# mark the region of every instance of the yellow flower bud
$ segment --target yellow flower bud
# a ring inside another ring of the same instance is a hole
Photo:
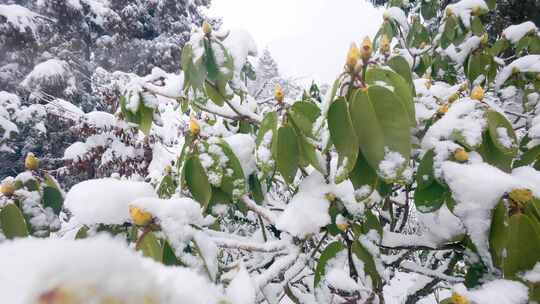
[[[455,304],[469,304],[469,301],[463,296],[455,292],[453,292],[451,298],[452,303]]]
[[[15,184],[11,181],[4,181],[0,186],[0,193],[2,193],[4,195],[9,196],[13,194],[16,189],[15,188]]]
[[[425,42],[421,42],[420,47],[419,45],[420,49],[424,49],[426,47],[426,43]]]
[[[330,202],[334,202],[336,199],[336,197],[334,193],[329,192],[325,194],[325,198]]]
[[[32,152],[28,153],[25,159],[25,168],[28,170],[37,170],[39,167],[39,160]]]
[[[469,155],[467,151],[464,151],[466,150],[462,148],[458,148],[454,151],[453,155],[455,160],[461,163],[467,162],[469,159]]]
[[[355,43],[352,43],[350,47],[348,52],[346,61],[346,65],[350,70],[354,70],[355,66],[356,68],[357,63],[360,58],[360,51]]]
[[[390,41],[387,35],[385,34],[381,37],[380,42],[380,52],[384,54],[388,54],[390,51]]]
[[[484,33],[481,37],[481,44],[483,45],[487,45],[488,41],[489,38],[487,33]]]
[[[152,219],[152,214],[148,212],[144,211],[137,207],[131,206],[129,206],[129,212],[132,222],[136,225],[140,226],[144,226],[148,224]]]
[[[533,199],[533,194],[531,190],[526,188],[518,188],[511,191],[510,191],[508,195],[511,200],[517,203],[522,206],[529,202]]]
[[[367,61],[371,56],[372,52],[373,52],[371,39],[367,36],[366,36],[362,42],[361,47],[361,51],[360,49],[361,54],[361,58],[365,61]]]
[[[445,105],[440,106],[437,111],[437,114],[441,115],[441,116],[447,113],[449,108],[448,104],[443,104]]]
[[[450,17],[454,15],[453,11],[449,8],[447,8],[445,14],[446,12],[446,17]]]
[[[337,227],[340,231],[345,232],[349,226],[347,222],[343,223],[336,224]]]
[[[459,98],[459,94],[457,93],[453,93],[453,94],[449,96],[448,101],[449,103],[453,103],[454,102]]]
[[[425,83],[425,87],[429,90],[432,86],[432,81],[431,79],[427,79],[427,81]]]
[[[197,136],[200,132],[200,126],[196,119],[194,117],[190,117],[189,128],[191,133],[195,136]]]
[[[389,20],[390,16],[391,15],[387,12],[389,11],[385,11],[383,14],[383,20],[385,21]]]
[[[212,28],[209,22],[205,20],[204,22],[203,20],[202,29],[203,33],[208,36],[209,35],[212,33]]]
[[[284,94],[283,90],[279,84],[278,83],[275,87],[274,92],[274,96],[275,100],[279,103],[282,103],[284,98]]]
[[[480,86],[475,86],[472,91],[470,97],[475,100],[482,101],[484,97],[484,91],[482,87]]]
[[[468,82],[464,82],[464,83],[460,85],[459,90],[460,92],[464,92],[464,91],[468,90],[469,87]]]

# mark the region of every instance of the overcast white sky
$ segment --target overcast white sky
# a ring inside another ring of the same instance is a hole
[[[209,15],[223,18],[224,28],[242,28],[248,30],[253,36],[257,43],[260,53],[267,46],[279,65],[281,73],[287,76],[305,77],[331,83],[342,69],[346,54],[350,43],[354,41],[359,43],[365,35],[374,36],[382,22],[382,10],[374,8],[371,4],[364,0],[213,0]]]

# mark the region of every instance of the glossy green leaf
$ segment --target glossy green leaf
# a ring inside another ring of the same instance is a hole
[[[411,89],[411,91],[415,96],[414,91],[414,85],[413,81],[410,67],[407,61],[401,56],[394,56],[387,62],[388,66],[389,66],[404,79]],[[395,93],[399,94],[399,91]],[[396,81],[399,82],[399,80]]]
[[[246,191],[246,179],[240,162],[226,141],[221,140],[218,144],[227,158],[227,167],[232,170],[232,175],[225,174],[222,180],[221,189],[233,197],[233,199],[237,199],[239,195],[243,195]]]
[[[326,247],[322,252],[318,260],[314,275],[314,286],[317,287],[325,273],[326,267],[326,263],[333,258],[341,251],[345,249],[345,246],[340,242],[336,241],[326,246]]]
[[[334,101],[330,106],[328,113],[328,125],[332,142],[339,154],[343,159],[347,159],[347,162],[351,164],[350,169],[355,165],[358,152],[358,140],[356,135],[354,129],[348,107],[347,101],[342,97]]]
[[[167,241],[163,241],[162,248],[162,256],[161,260],[164,265],[171,266],[175,266],[181,264],[177,258],[174,252],[174,251],[170,245]]]
[[[417,187],[419,189],[424,189],[428,187],[435,181],[434,176],[434,172],[433,167],[435,154],[433,150],[428,150],[424,155],[422,159],[419,164],[417,173],[416,177]]]
[[[384,159],[386,149],[391,151],[400,153],[407,162],[410,158],[411,144],[409,119],[402,104],[394,94],[388,89],[376,85],[370,87],[367,93],[359,89],[354,96],[350,106],[352,118],[355,130],[359,140],[361,150],[371,167],[378,171],[380,162]]]
[[[446,198],[446,194],[447,190],[436,181],[424,188],[417,188],[414,194],[414,200],[416,207],[417,211],[424,213],[428,213],[433,212],[439,209],[444,203]]]
[[[511,216],[508,225],[508,239],[506,247],[506,257],[503,262],[503,270],[505,277],[511,279],[516,277],[520,272],[531,270],[540,259],[540,237],[539,232],[534,225],[533,221],[526,215],[517,213]]]
[[[499,150],[493,142],[490,135],[488,131],[483,133],[483,138],[482,145],[476,150],[481,154],[484,161],[490,164],[495,166],[504,171],[509,172],[511,171],[511,167],[513,156],[505,154]]]
[[[364,186],[368,186],[372,189],[375,189],[377,182],[378,178],[377,174],[374,169],[370,167],[364,155],[360,152],[357,159],[355,166],[351,172],[350,171],[349,177],[355,189],[359,189]]]
[[[487,112],[488,127],[490,136],[492,141],[497,149],[498,149],[503,153],[514,157],[517,153],[518,142],[512,126],[510,122],[500,113],[495,111],[491,110]],[[504,134],[502,139],[499,133]]]
[[[277,116],[277,112],[270,112],[265,115],[265,116],[262,122],[261,121],[261,126],[257,134],[256,143],[257,147],[260,145],[264,138],[264,137],[268,131],[272,130],[274,135],[277,128],[277,123],[278,119]]]
[[[505,249],[507,241],[507,233],[508,217],[508,213],[505,205],[502,199],[496,206],[494,210],[493,209],[489,238],[489,243],[490,251],[492,259],[494,265],[500,268],[503,264],[504,256]]]
[[[146,135],[148,135],[150,131],[153,121],[154,109],[148,107],[141,102],[141,105],[139,106],[140,116],[139,129]]]
[[[14,204],[6,204],[0,212],[0,222],[2,230],[7,239],[12,239],[18,237],[25,237],[29,235],[27,225],[24,217],[20,209]]]
[[[376,85],[388,89],[402,104],[408,116],[410,125],[414,126],[416,125],[415,110],[412,91],[413,93],[412,80],[408,83],[404,78],[397,73],[386,69],[373,68],[367,70],[366,77],[366,82],[371,86]],[[401,72],[405,74],[409,71],[408,65],[409,64],[398,59],[393,59],[396,60],[393,65],[397,66],[399,61],[401,62],[400,67]],[[378,103],[375,98],[374,105]],[[404,63],[407,67],[402,66]],[[401,57],[393,57],[396,58],[403,58]],[[380,96],[380,93],[376,94]]]
[[[204,85],[206,93],[206,94],[215,104],[219,106],[223,106],[225,100],[223,96],[213,85],[207,82]]]
[[[354,241],[352,245],[352,251],[364,264],[364,272],[371,277],[373,283],[373,287],[376,291],[382,288],[382,280],[377,270],[373,257],[369,251],[365,249],[359,241]]]
[[[209,183],[207,175],[203,167],[200,162],[199,158],[195,155],[191,155],[186,161],[184,167],[184,171],[185,181],[188,188],[196,201],[198,201],[202,206],[206,208],[210,200],[212,192],[210,183]]]
[[[44,188],[43,186],[43,194],[42,198],[43,206],[46,207],[50,207],[53,211],[57,215],[61,212],[63,204],[63,197],[61,193],[57,188],[49,186],[45,186]]]
[[[294,130],[292,126],[285,125],[279,128],[278,133],[275,149],[276,155],[276,162],[277,168],[285,180],[288,184],[292,184],[296,175],[299,165],[299,150],[296,135]]]
[[[153,232],[147,232],[138,242],[136,246],[136,250],[141,251],[144,256],[151,258],[158,262],[162,262],[162,248],[158,240]]]

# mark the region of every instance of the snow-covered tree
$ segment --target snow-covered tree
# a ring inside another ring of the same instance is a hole
[[[248,92],[255,98],[263,101],[272,99],[274,94],[274,90],[277,85],[281,86],[286,96],[293,99],[301,96],[303,89],[294,78],[283,77],[279,70],[278,65],[268,49],[265,49],[262,54],[258,59],[254,72],[255,72],[255,79],[252,81],[248,81]]]
[[[381,303],[522,304],[540,302],[540,118],[540,34],[532,21],[508,26],[494,38],[487,33],[480,17],[497,8],[493,1],[463,0],[441,7],[430,1],[417,2],[406,12],[398,7],[387,7],[379,34],[351,45],[341,73],[320,104],[312,93],[302,99],[288,98],[280,85],[273,88],[271,105],[251,96],[246,86],[248,58],[257,54],[252,37],[242,31],[215,31],[207,21],[194,32],[182,51],[182,73],[169,73],[156,67],[146,76],[100,73],[104,97],[119,91],[116,117],[99,113],[80,113],[80,127],[92,129],[88,136],[65,151],[73,163],[96,159],[93,149],[101,149],[101,158],[92,164],[99,170],[122,171],[109,178],[95,178],[76,184],[65,194],[52,177],[39,169],[38,159],[30,153],[25,160],[26,172],[5,179],[0,188],[0,228],[6,239],[34,236],[0,243],[0,291],[8,303],[282,303]],[[133,140],[131,146],[142,142],[144,155],[125,167],[114,165],[126,152],[125,142]],[[14,129],[5,121],[19,101],[11,95],[2,95],[2,129]],[[134,175],[125,168],[144,168]]]
[[[63,150],[69,146],[80,133],[70,134],[70,128],[78,122],[78,112],[111,111],[111,103],[118,103],[117,94],[110,100],[101,99],[99,86],[100,70],[121,71],[128,73],[149,74],[155,66],[170,72],[179,72],[182,46],[189,40],[191,28],[204,20],[199,8],[209,6],[209,0],[183,1],[162,0],[154,1],[53,0],[27,1],[6,0],[0,6],[0,91],[18,96],[21,105],[40,110],[42,118],[36,126],[29,122],[22,126],[18,120],[9,120],[20,130],[12,133],[10,140],[1,143],[10,149],[1,150],[0,177],[21,170],[22,160],[28,151],[39,155],[45,168],[54,169],[62,164]],[[51,107],[46,105],[56,103]]]

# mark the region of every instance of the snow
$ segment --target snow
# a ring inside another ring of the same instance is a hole
[[[247,60],[248,56],[257,56],[257,47],[255,41],[251,35],[245,30],[236,29],[230,31],[227,37],[223,42],[223,44],[228,50],[233,59],[234,63],[235,73],[239,74],[245,64]]]
[[[384,12],[384,16],[389,18],[397,22],[401,27],[406,35],[408,33],[409,29],[409,25],[407,21],[407,16],[406,18],[405,12],[398,7],[391,7]]]
[[[314,171],[308,176],[304,178],[299,186],[298,191],[290,201],[285,210],[278,218],[276,224],[277,228],[300,238],[304,238],[308,236],[319,232],[319,229],[329,224],[331,220],[328,211],[330,203],[326,197],[326,193],[332,193],[343,202],[348,211],[354,214],[363,213],[363,205],[356,202],[354,198],[354,190],[349,180],[338,185],[330,184],[326,184],[324,178],[318,171]]]
[[[446,11],[450,11],[461,19],[465,27],[469,28],[471,20],[471,13],[476,9],[480,9],[484,11],[488,11],[488,7],[484,0],[462,0],[454,4],[451,4],[446,7]]]
[[[540,262],[537,262],[535,266],[531,270],[524,273],[521,277],[525,280],[532,283],[536,283],[540,282]]]
[[[100,237],[81,240],[39,239],[23,239],[5,242],[0,245],[0,267],[2,271],[0,278],[0,291],[5,302],[15,304],[29,304],[38,302],[39,297],[56,290],[69,295],[81,302],[107,303],[113,299],[117,301],[136,304],[148,301],[167,304],[180,303],[217,303],[223,299],[220,289],[193,271],[182,267],[166,267],[140,255],[122,243],[109,237]]]
[[[454,286],[454,291],[463,296],[471,303],[482,304],[490,304],[494,303],[501,304],[524,304],[528,302],[528,288],[524,285],[516,281],[504,280],[495,280],[484,284],[478,288],[470,290],[467,290],[465,286],[461,284]]]
[[[244,174],[246,178],[250,175],[256,170],[255,151],[256,145],[253,137],[247,134],[237,134],[230,136],[223,139],[228,143],[236,157],[237,157],[242,167]]]
[[[519,42],[523,37],[529,33],[533,32],[533,33],[537,31],[537,28],[533,22],[529,21],[518,24],[509,26],[502,32],[502,36],[508,40],[513,44],[515,44]]]
[[[379,164],[378,170],[382,177],[386,179],[391,180],[398,178],[400,174],[403,170],[406,165],[406,161],[404,157],[400,153],[389,150],[388,147],[385,147],[385,155],[383,160]]]
[[[0,5],[0,15],[7,19],[7,22],[17,29],[22,33],[26,32],[27,27],[34,35],[37,29],[36,19],[39,15],[35,13],[20,5],[13,4],[11,5]]]
[[[467,164],[460,164],[453,162],[447,161],[442,164],[443,178],[452,191],[452,195],[457,204],[454,210],[454,214],[461,219],[477,249],[483,260],[487,263],[489,267],[493,267],[491,263],[491,259],[488,248],[488,235],[491,223],[491,212],[504,194],[516,188],[527,188],[532,190],[534,195],[538,196],[540,193],[540,173],[530,167],[522,167],[514,169],[513,174],[508,174],[496,168],[485,163]]]
[[[105,224],[122,224],[129,221],[129,205],[138,198],[143,197],[156,197],[153,187],[148,183],[106,178],[104,179],[95,179],[82,182],[72,187],[66,196],[64,204],[72,213],[77,221],[84,225],[91,225],[100,223]]]
[[[528,55],[517,59],[507,66],[500,70],[495,79],[495,88],[498,90],[504,83],[513,73],[520,72],[522,73],[527,72],[531,72],[540,73],[540,55]]]
[[[472,51],[476,50],[480,45],[482,38],[478,36],[471,36],[456,48],[454,44],[449,45],[443,52],[454,61],[459,64],[463,64],[468,56],[470,55]]]
[[[64,152],[63,159],[65,160],[69,160],[78,161],[83,159],[84,154],[86,154],[89,150],[86,144],[82,142],[75,142],[67,148]]]
[[[454,215],[444,204],[439,210],[429,213],[421,213],[417,214],[420,230],[419,234],[405,234],[392,232],[386,229],[383,230],[382,244],[387,247],[414,246],[424,246],[432,248],[436,248],[455,241],[465,234],[465,230],[459,218]]]
[[[67,71],[67,64],[65,61],[56,59],[51,59],[37,64],[34,68],[26,77],[20,84],[28,88],[34,82],[38,82],[42,79],[47,78],[63,78]]]
[[[504,146],[504,147],[509,149],[514,147],[514,143],[511,137],[509,136],[508,131],[507,129],[503,127],[500,127],[496,129],[496,130],[499,142]]]
[[[254,284],[249,275],[249,274],[243,265],[240,265],[238,271],[236,275],[229,285],[226,290],[226,294],[231,303],[238,304],[254,304],[256,299],[256,292]]]
[[[109,128],[116,125],[116,123],[117,119],[111,114],[106,112],[96,111],[91,111],[93,112],[86,113],[84,116],[85,120],[88,124],[97,128]]]

